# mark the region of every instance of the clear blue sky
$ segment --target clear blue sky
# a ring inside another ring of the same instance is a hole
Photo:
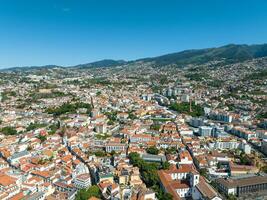
[[[244,44],[267,43],[267,0],[261,0],[86,0],[0,0],[0,67],[27,66],[53,64],[66,66],[94,61],[106,58],[131,60],[144,57],[155,56],[187,49],[219,46],[231,43]]]

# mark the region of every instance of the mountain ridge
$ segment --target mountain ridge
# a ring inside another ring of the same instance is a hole
[[[175,53],[167,54],[160,56],[150,58],[140,59],[140,61],[153,62],[160,65],[164,65],[175,64],[179,65],[198,64],[203,64],[210,61],[222,60],[222,59],[226,60],[231,63],[243,61],[248,60],[255,58],[263,57],[267,56],[267,44],[255,45],[245,45],[247,44],[240,45],[230,44],[223,46],[214,48],[196,49],[186,50],[179,52]]]
[[[255,58],[259,58],[267,56],[267,43],[262,44],[256,44],[252,45],[242,44],[230,44],[219,47],[208,48],[200,49],[194,49],[186,50],[178,52],[166,54],[158,56],[152,57],[143,58],[129,61],[121,60],[105,59],[93,62],[71,66],[65,68],[77,68],[82,69],[102,67],[112,67],[121,66],[132,63],[139,62],[149,62],[153,63],[158,66],[163,66],[173,64],[178,66],[176,67],[183,67],[190,64],[203,64],[212,61],[222,61],[228,64],[231,63],[241,62],[246,60],[250,60]],[[55,65],[47,65],[43,66],[34,66],[16,67],[1,69],[1,71],[4,71],[11,70],[9,71],[38,69],[46,68],[44,69],[59,68],[64,68],[66,67]]]

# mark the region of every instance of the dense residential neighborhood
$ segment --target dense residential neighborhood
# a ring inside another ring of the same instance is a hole
[[[145,200],[156,199],[160,200],[199,199],[207,200],[237,199],[267,195],[267,169],[266,72],[267,62],[266,57],[220,66],[212,61],[198,67],[193,65],[180,68],[170,65],[159,67],[150,62],[136,62],[114,67],[66,68],[54,67],[1,71],[0,95],[0,199],[7,200],[29,199],[34,200],[75,199],[80,200],[113,199]]]
[[[0,200],[267,200],[267,0],[0,0]]]

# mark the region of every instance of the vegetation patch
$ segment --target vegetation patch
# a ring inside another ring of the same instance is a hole
[[[190,109],[190,103],[182,102],[184,103],[177,103],[171,104],[170,109],[171,109],[180,113],[182,113],[190,115],[193,117],[196,117],[204,115],[204,111],[203,107],[200,107],[202,106],[195,104],[193,101],[191,104],[191,112]]]
[[[151,188],[156,192],[156,195],[159,200],[170,200],[172,199],[172,195],[168,193],[164,193],[160,187],[160,182],[159,177],[157,173],[157,170],[162,169],[168,169],[169,165],[166,163],[165,162],[161,164],[154,163],[150,163],[146,162],[142,159],[138,153],[134,152],[129,154],[130,161],[133,165],[138,167],[140,170],[141,176],[146,185]]]
[[[53,108],[49,108],[45,111],[49,114],[53,114],[55,116],[59,116],[63,114],[72,113],[76,113],[76,110],[80,108],[85,108],[87,109],[87,113],[90,113],[92,109],[91,105],[87,103],[77,102],[79,103],[73,103],[75,104],[69,103],[65,103],[62,105],[58,107]]]

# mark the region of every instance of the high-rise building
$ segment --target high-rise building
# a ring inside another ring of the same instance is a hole
[[[200,126],[199,129],[199,135],[204,137],[208,137],[211,136],[212,131],[212,127],[208,126]]]

